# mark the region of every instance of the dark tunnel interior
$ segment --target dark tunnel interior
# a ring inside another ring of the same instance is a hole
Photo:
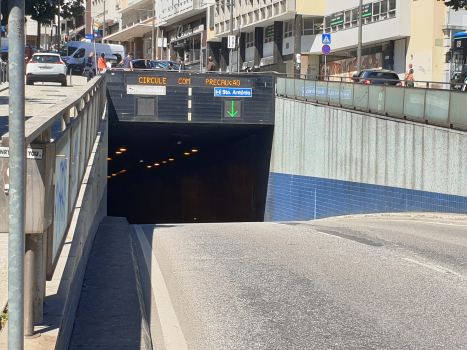
[[[131,224],[140,224],[210,222],[242,222],[263,221],[264,216],[273,132],[273,125],[157,123],[110,122],[109,129],[108,189],[108,215],[126,217]]]

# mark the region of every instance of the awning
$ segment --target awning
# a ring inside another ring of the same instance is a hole
[[[152,30],[152,24],[147,24],[139,23],[135,25],[124,29],[119,31],[116,33],[109,35],[105,37],[105,40],[120,41],[124,42],[129,40],[133,38],[141,37]]]

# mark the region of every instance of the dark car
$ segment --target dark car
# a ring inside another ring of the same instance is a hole
[[[352,79],[358,83],[369,84],[388,85],[401,86],[403,85],[398,75],[394,71],[381,69],[365,69],[360,72],[360,74],[355,74]]]
[[[132,61],[134,70],[135,69],[152,69],[173,70],[179,70],[180,66],[178,62],[172,61],[163,61],[159,60],[157,61],[153,60],[137,59]],[[188,66],[185,70],[189,70]]]

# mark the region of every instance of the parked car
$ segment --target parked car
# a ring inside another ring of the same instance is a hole
[[[385,85],[404,86],[398,76],[394,71],[382,69],[365,69],[360,72],[360,74],[355,74],[352,78],[356,83]]]
[[[49,53],[36,53],[28,63],[26,69],[26,85],[32,85],[36,82],[60,82],[62,86],[67,86],[66,70],[66,66],[59,54]]]
[[[180,64],[174,61],[150,60],[140,59],[136,59],[132,61],[134,70],[135,69],[152,69],[173,70],[179,70],[180,66]],[[187,66],[185,70],[189,70],[191,69]]]

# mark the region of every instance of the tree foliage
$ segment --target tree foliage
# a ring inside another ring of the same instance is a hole
[[[452,8],[456,11],[457,11],[460,9],[466,9],[467,11],[467,1],[465,0],[444,0],[446,6]]]

